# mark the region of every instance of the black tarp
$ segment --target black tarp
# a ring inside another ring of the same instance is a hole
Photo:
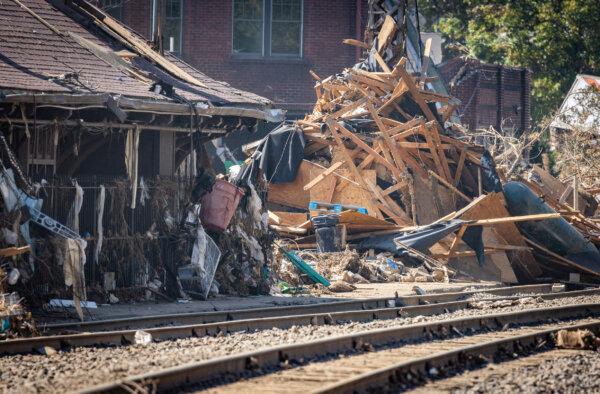
[[[398,243],[400,243],[421,252],[426,253],[430,247],[446,236],[458,230],[465,223],[463,220],[455,219],[448,221],[422,227],[410,232],[400,232],[384,235],[371,236],[365,239],[358,245],[358,249],[362,250],[373,249],[378,252],[390,252],[399,257],[409,257],[409,251]],[[480,264],[484,263],[482,232],[480,226],[475,226],[468,229],[462,239],[470,247],[477,253],[478,260]]]
[[[292,125],[287,124],[283,124],[271,132],[263,139],[251,158],[252,160],[250,165],[245,167],[241,176],[244,179],[252,179],[257,173],[258,169],[262,170],[265,177],[268,182],[274,184],[292,182],[296,177],[299,166],[303,159],[304,155],[305,140],[301,130]]]
[[[497,173],[496,168],[495,162],[489,151],[486,150],[482,155],[480,161],[481,166],[482,170],[482,186],[484,191],[488,193],[497,192],[502,192],[502,184],[500,179]]]

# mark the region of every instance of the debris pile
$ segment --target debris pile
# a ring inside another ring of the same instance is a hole
[[[317,101],[313,111],[303,119],[276,129],[256,147],[251,166],[259,166],[268,182],[269,225],[279,234],[281,245],[288,249],[315,249],[319,252],[341,251],[347,248],[363,253],[392,253],[394,264],[425,268],[429,276],[445,280],[449,277],[528,283],[549,278],[568,280],[574,272],[591,282],[600,279],[600,254],[597,249],[600,226],[585,216],[596,209],[595,201],[576,191],[582,202],[571,207],[556,192],[551,185],[556,179],[534,166],[537,178],[511,174],[512,182],[495,164],[492,155],[465,129],[451,120],[456,100],[434,90],[423,61],[420,72],[410,72],[406,57],[390,65],[398,54],[388,46],[398,44],[397,22],[388,14],[374,40],[366,60],[327,78],[315,76]],[[358,267],[353,270],[332,262],[325,254],[303,255],[315,270],[326,277],[357,283],[366,278]],[[290,281],[289,266],[281,258],[273,268]],[[402,280],[402,272],[395,272],[384,280]],[[521,164],[518,153],[508,152],[514,156],[507,162]],[[353,42],[364,48],[368,44]]]

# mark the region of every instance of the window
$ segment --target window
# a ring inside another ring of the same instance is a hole
[[[233,15],[233,52],[240,55],[286,57],[302,57],[302,36],[303,0],[234,0]]]
[[[102,10],[111,16],[119,20],[122,20],[123,4],[123,0],[100,0],[99,5]]]
[[[234,0],[234,7],[233,32],[233,45],[235,53],[255,54],[259,55],[263,55],[263,30],[264,26],[263,17],[263,0]]]
[[[163,46],[164,50],[177,54],[181,54],[182,44],[182,18],[183,12],[182,0],[161,0],[164,8],[162,13],[163,17],[163,27],[162,32]],[[156,24],[159,18],[157,17],[158,11],[156,8],[160,1],[154,0],[153,3],[153,13],[154,11],[152,35],[153,37],[156,28]]]

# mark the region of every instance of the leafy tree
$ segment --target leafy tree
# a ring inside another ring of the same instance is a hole
[[[423,0],[419,3],[420,11],[427,19],[429,27],[444,34],[447,42],[447,53],[456,55],[457,51],[488,62],[529,68],[533,73],[532,91],[534,120],[538,120],[554,111],[562,100],[578,73],[600,74],[600,0]]]

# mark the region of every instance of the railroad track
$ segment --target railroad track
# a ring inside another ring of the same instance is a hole
[[[160,391],[173,390],[197,390],[206,389],[217,392],[323,392],[327,393],[377,391],[385,386],[401,390],[427,378],[440,376],[449,371],[451,366],[478,365],[500,354],[541,350],[552,341],[551,334],[565,327],[587,328],[596,332],[600,331],[600,302],[556,307],[530,309],[517,312],[500,313],[375,330],[326,338],[310,342],[279,346],[165,369],[135,376],[83,390],[84,393],[127,392],[134,386],[139,388],[149,384]]]
[[[375,320],[394,319],[400,317],[428,316],[452,312],[469,308],[473,301],[466,300],[400,307],[391,307],[376,309],[364,309],[325,313],[319,313],[223,321],[211,323],[161,327],[145,329],[155,340],[169,340],[192,337],[213,336],[220,333],[249,332],[275,328],[285,329],[295,326],[311,326],[337,324],[351,322],[366,322]],[[47,336],[9,340],[0,342],[0,355],[32,353],[43,347],[50,347],[56,349],[67,349],[75,347],[92,346],[117,346],[133,344],[137,329],[122,330]],[[600,289],[542,294],[536,296],[546,300],[583,296],[600,295]],[[509,296],[493,298],[483,298],[477,301],[493,301],[518,300],[523,296]]]
[[[536,294],[551,293],[554,285],[549,283],[508,287],[490,288],[483,288],[471,291],[457,292],[434,293],[423,295],[416,295],[341,301],[300,305],[207,312],[187,313],[145,316],[107,320],[47,324],[41,327],[43,333],[49,334],[128,329],[143,329],[153,327],[212,323],[225,321],[251,319],[271,317],[359,310],[366,310],[447,302],[463,300],[475,294],[482,293],[499,296],[510,296],[518,294]]]

